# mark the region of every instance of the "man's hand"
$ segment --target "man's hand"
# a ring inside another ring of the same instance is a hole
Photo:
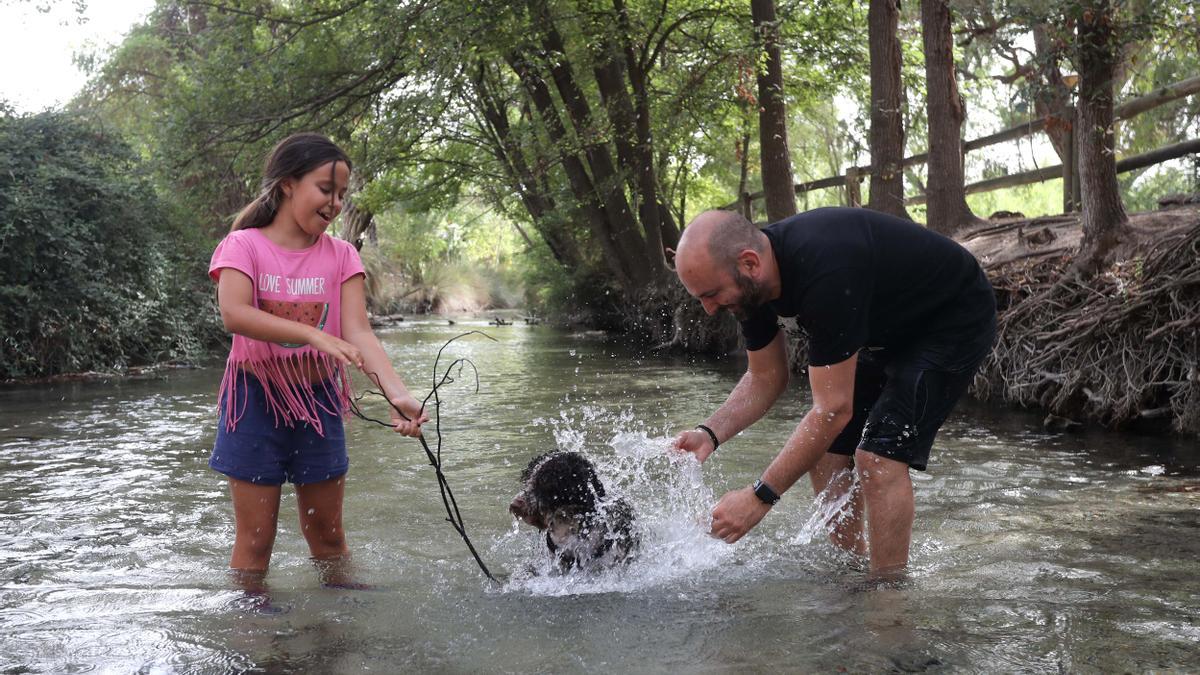
[[[424,413],[421,404],[414,397],[410,396],[400,396],[390,399],[392,406],[391,415],[395,431],[406,436],[416,437],[421,435],[421,425],[428,420],[428,415]],[[404,416],[399,413],[402,412]]]
[[[761,521],[771,507],[759,499],[750,487],[725,493],[712,512],[713,518],[710,535],[731,544],[737,541]]]
[[[677,449],[692,453],[701,464],[715,451],[712,440],[707,433],[698,429],[681,432],[675,439],[674,446]]]

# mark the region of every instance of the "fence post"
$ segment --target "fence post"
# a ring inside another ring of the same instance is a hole
[[[1072,109],[1073,113],[1072,134],[1072,161],[1074,169],[1072,183],[1072,199],[1074,207],[1073,211],[1082,211],[1081,181],[1079,157],[1080,157],[1080,132],[1083,131],[1078,124],[1079,118],[1079,109],[1077,107]]]
[[[1076,150],[1074,120],[1067,122],[1065,149],[1062,166],[1062,179],[1063,213],[1071,213],[1075,211],[1074,190],[1076,168]]]
[[[857,167],[850,167],[846,173],[845,178],[847,206],[853,207],[857,207],[861,206],[861,200],[859,170]]]

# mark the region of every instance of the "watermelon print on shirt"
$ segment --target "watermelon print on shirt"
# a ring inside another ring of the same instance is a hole
[[[210,277],[217,282],[223,269],[234,269],[246,275],[252,281],[255,307],[275,316],[312,326],[341,338],[341,285],[349,279],[364,272],[357,250],[348,242],[323,234],[314,245],[300,250],[286,249],[272,242],[259,228],[231,231],[216,248],[209,269]],[[349,400],[349,379],[344,367],[335,360],[307,345],[270,343],[235,334],[219,396],[220,405],[228,409],[227,426],[232,431],[241,415],[236,396],[235,378],[253,376],[262,382],[277,423],[294,426],[296,422],[309,423],[321,431],[315,387],[327,389],[345,414]],[[333,374],[328,380],[314,383],[301,376],[315,367],[321,372]]]

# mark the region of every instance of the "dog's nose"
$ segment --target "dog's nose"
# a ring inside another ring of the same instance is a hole
[[[523,495],[517,495],[510,504],[509,511],[515,515],[523,518],[526,514],[528,510],[528,505],[526,500]]]

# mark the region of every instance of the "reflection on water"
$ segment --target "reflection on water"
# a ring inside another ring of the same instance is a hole
[[[351,461],[345,520],[355,565],[371,590],[322,589],[298,528],[294,495],[286,488],[275,555],[264,598],[243,598],[225,570],[233,533],[227,488],[205,465],[214,434],[217,370],[178,372],[151,379],[12,387],[0,391],[0,672],[126,671],[485,671],[510,672],[787,670],[792,671],[1128,671],[1192,669],[1200,636],[1195,561],[1200,553],[1200,474],[1195,440],[1089,433],[1070,437],[1040,432],[1036,416],[970,404],[946,425],[928,472],[915,474],[917,509],[910,582],[899,588],[866,589],[859,568],[829,546],[823,529],[839,505],[814,506],[807,486],[799,484],[753,533],[732,547],[705,536],[709,509],[723,492],[756,478],[804,412],[803,382],[796,382],[768,418],[721,448],[705,467],[667,452],[673,434],[698,422],[721,401],[741,372],[737,362],[695,362],[631,354],[594,334],[564,334],[549,328],[415,322],[382,333],[386,346],[416,393],[430,389],[437,348],[463,329],[482,328],[500,342],[463,338],[445,356],[471,359],[481,371],[479,393],[468,376],[441,391],[444,467],[475,545],[503,584],[488,583],[445,518],[433,471],[416,442],[361,423],[348,424]],[[641,555],[628,566],[585,577],[528,574],[545,566],[545,546],[532,528],[516,525],[505,510],[528,458],[556,447],[584,452],[596,465],[607,487],[633,504],[642,538]]]

